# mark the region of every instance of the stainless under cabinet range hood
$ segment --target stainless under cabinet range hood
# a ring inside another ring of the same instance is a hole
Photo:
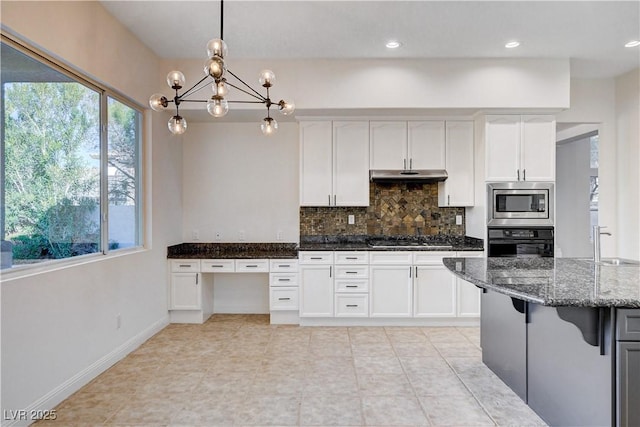
[[[391,181],[396,182],[437,182],[446,180],[448,176],[446,170],[429,170],[412,169],[408,170],[370,170],[370,181],[387,182]]]

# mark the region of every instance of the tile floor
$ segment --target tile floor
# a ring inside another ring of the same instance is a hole
[[[314,327],[270,326],[266,315],[215,315],[202,325],[170,325],[57,407],[57,425],[222,426],[494,426],[513,426],[546,425],[524,403],[481,362],[478,328],[386,327]]]

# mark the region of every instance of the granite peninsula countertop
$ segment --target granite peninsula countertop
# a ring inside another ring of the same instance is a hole
[[[167,247],[167,258],[180,259],[256,259],[262,258],[271,259],[294,259],[298,258],[298,245],[295,243],[183,243]]]
[[[640,265],[613,266],[596,264],[591,260],[568,258],[466,258],[443,258],[444,265],[457,276],[482,288],[495,291],[519,299],[548,306],[601,307],[640,308]]]
[[[447,235],[425,236],[385,236],[357,235],[355,236],[301,236],[299,250],[306,251],[409,251],[484,251],[484,246],[483,240],[466,236],[453,236]],[[428,244],[423,246],[401,247],[374,247],[370,243],[375,240],[386,240],[391,241],[403,240],[424,243]]]

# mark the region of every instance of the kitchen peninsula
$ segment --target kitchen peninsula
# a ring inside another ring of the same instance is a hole
[[[481,341],[484,362],[550,425],[617,425],[621,426],[640,425],[640,410],[636,404],[640,399],[640,266],[636,263],[594,262],[590,260],[557,258],[443,258],[444,265],[457,276],[482,288]]]

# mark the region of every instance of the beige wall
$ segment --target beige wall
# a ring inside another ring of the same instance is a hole
[[[640,260],[640,120],[640,69],[636,69],[619,77],[615,81],[615,106],[618,159],[618,178],[617,185],[619,194],[618,201],[618,229],[620,236],[618,240],[618,252],[620,257]]]
[[[166,117],[146,113],[145,166],[144,175],[147,249],[134,253],[93,258],[90,262],[32,272],[28,275],[11,273],[3,275],[1,304],[2,332],[2,410],[50,409],[132,349],[143,339],[167,323],[166,245],[181,242],[181,202],[182,154],[180,145],[167,135]],[[164,80],[164,74],[156,71],[159,60],[104,10],[99,2],[15,2],[3,0],[0,5],[3,30],[29,40],[45,51],[144,105],[149,94],[155,92]],[[122,326],[117,330],[115,317],[120,314]]]

